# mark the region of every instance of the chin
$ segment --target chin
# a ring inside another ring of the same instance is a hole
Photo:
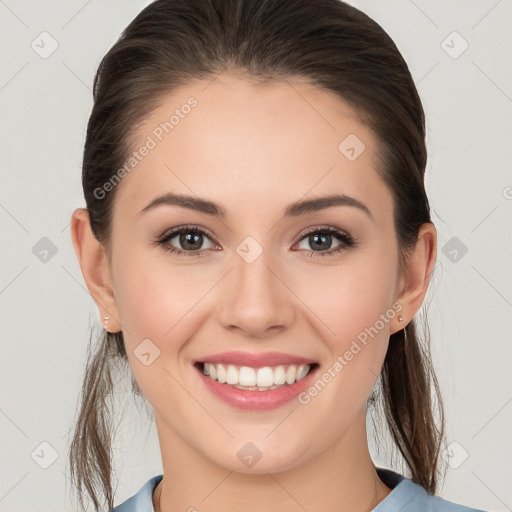
[[[226,456],[231,450],[229,449],[223,450],[218,458],[215,453],[209,457],[213,462],[227,470],[242,474],[265,475],[268,473],[278,473],[290,470],[302,463],[304,459],[304,452],[294,453],[291,451],[281,449],[280,453],[276,453],[275,448],[265,447],[258,448],[256,445],[250,442],[246,442],[234,451],[233,456]]]

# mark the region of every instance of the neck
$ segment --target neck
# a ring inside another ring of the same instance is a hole
[[[326,451],[286,471],[274,473],[265,471],[261,474],[240,473],[218,466],[188,445],[157,416],[156,420],[165,475],[152,496],[155,512],[170,512],[176,510],[199,510],[207,512],[229,512],[242,509],[248,512],[264,511],[269,512],[295,512],[300,508],[313,512],[370,512],[392,491],[379,478],[368,450],[365,415],[363,410],[356,423]]]

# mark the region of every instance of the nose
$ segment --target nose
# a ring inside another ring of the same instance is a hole
[[[225,328],[232,331],[237,331],[244,336],[257,339],[262,339],[274,335],[290,326],[294,318],[293,294],[287,286],[276,265],[269,262],[265,251],[252,263],[248,263],[236,255],[234,259],[234,269],[230,272],[220,293],[221,298],[220,321]]]

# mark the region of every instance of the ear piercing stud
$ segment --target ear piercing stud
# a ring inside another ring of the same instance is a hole
[[[104,318],[104,324],[103,326],[104,330],[107,330],[107,326],[109,318],[110,317],[106,316]]]
[[[398,317],[398,321],[401,323],[403,323],[404,320],[402,315],[399,315]]]

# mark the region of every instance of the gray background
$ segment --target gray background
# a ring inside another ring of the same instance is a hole
[[[66,460],[68,441],[80,387],[90,323],[99,327],[97,310],[85,286],[70,240],[69,220],[74,207],[85,206],[79,178],[86,122],[92,105],[92,79],[100,59],[147,1],[26,1],[0,0],[1,67],[0,71],[1,155],[0,220],[2,233],[0,288],[1,327],[0,394],[0,512],[72,510]],[[450,500],[480,508],[497,511],[512,510],[512,434],[512,346],[510,342],[512,302],[511,242],[512,176],[510,170],[512,138],[512,1],[477,1],[352,1],[389,31],[408,63],[424,103],[428,121],[429,159],[427,185],[439,234],[438,260],[429,297],[433,354],[446,408],[449,470],[441,495]],[[124,384],[119,409],[126,412],[115,448],[119,482],[116,504],[136,492],[145,481],[162,470],[155,428],[144,413],[134,407]],[[371,445],[375,463],[390,468],[389,453]],[[39,53],[51,50],[52,39],[59,47],[45,59]]]

